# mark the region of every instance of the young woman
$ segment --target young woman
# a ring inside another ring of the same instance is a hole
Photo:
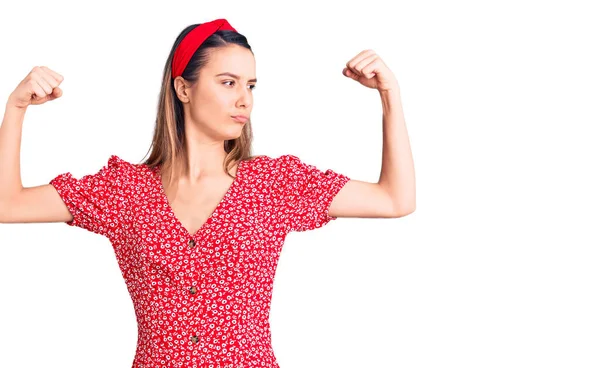
[[[212,21],[187,27],[177,38],[165,65],[151,153],[145,162],[135,165],[113,154],[105,166],[96,173],[76,179],[69,172],[58,175],[46,185],[23,189],[19,177],[19,142],[25,110],[30,105],[38,105],[60,97],[63,77],[47,67],[35,67],[9,97],[0,133],[0,218],[2,222],[65,222],[107,237],[114,248],[122,274],[133,301],[138,323],[138,344],[132,367],[278,367],[272,348],[268,317],[274,276],[281,249],[288,232],[313,230],[339,217],[401,217],[415,210],[415,191],[413,165],[401,109],[398,85],[392,73],[372,50],[364,50],[347,63],[342,74],[380,92],[384,111],[384,146],[381,179],[377,184],[357,181],[329,169],[324,172],[292,155],[275,157],[251,155],[253,91],[257,83],[254,54],[245,37],[237,32],[224,18]]]

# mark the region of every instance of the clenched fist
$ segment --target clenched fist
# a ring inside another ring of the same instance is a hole
[[[44,66],[36,66],[31,71],[19,84],[15,90],[9,95],[8,103],[19,108],[25,108],[31,105],[39,105],[51,100],[59,98],[62,94],[62,90],[58,87],[64,78],[56,72]]]

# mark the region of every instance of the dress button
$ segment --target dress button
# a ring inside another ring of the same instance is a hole
[[[194,240],[192,239],[190,239],[188,243],[188,245],[191,247],[189,248],[193,248],[196,244]]]
[[[191,336],[191,340],[193,343],[197,343],[199,340],[198,336],[194,335],[195,336]]]
[[[193,286],[189,289],[191,294],[195,294],[197,292],[197,288],[194,286]]]

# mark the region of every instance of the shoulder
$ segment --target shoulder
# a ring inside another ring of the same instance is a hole
[[[109,169],[113,172],[117,174],[127,175],[139,170],[141,165],[137,165],[129,162],[123,159],[117,155],[114,154],[109,157],[107,164],[104,167]]]
[[[146,165],[132,163],[124,159],[117,155],[113,154],[109,158],[107,163],[102,170],[107,170],[111,179],[115,181],[113,185],[123,188],[133,185],[138,185],[142,179],[146,175],[148,170]]]
[[[257,155],[255,156],[251,156],[242,160],[244,165],[249,168],[256,173],[263,173],[271,170],[274,164],[275,159],[267,155]]]
[[[247,165],[251,166],[255,173],[267,173],[273,175],[278,175],[295,172],[307,166],[300,158],[292,154],[283,154],[271,157],[267,155],[254,156],[248,159],[244,160]]]
[[[288,189],[305,185],[311,177],[316,175],[320,172],[316,166],[306,163],[297,156],[293,154],[281,154],[273,157],[267,156],[261,157],[253,166],[258,169],[251,170],[256,173],[261,173],[263,178],[270,183],[271,189],[283,188]]]
[[[250,161],[257,163],[257,164],[265,166],[266,165],[273,168],[280,168],[292,165],[297,165],[302,163],[300,158],[292,154],[283,154],[271,157],[267,155],[254,156]]]

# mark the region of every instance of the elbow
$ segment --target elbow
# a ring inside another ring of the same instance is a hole
[[[408,204],[404,203],[401,205],[396,206],[395,217],[403,217],[415,212],[416,208],[416,203],[412,202],[414,203]]]

